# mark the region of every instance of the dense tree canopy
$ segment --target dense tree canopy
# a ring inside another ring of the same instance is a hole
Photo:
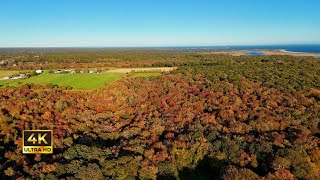
[[[237,57],[214,55],[192,55],[195,60],[177,61],[173,63],[160,61],[150,65],[155,66],[179,66],[177,71],[155,78],[126,78],[91,92],[64,91],[31,85],[26,85],[20,88],[12,88],[0,89],[0,178],[33,178],[66,179],[73,177],[77,179],[128,179],[184,178],[186,174],[200,174],[208,178],[237,179],[320,179],[320,62],[311,58],[298,59],[290,56],[250,57],[245,56]],[[54,153],[50,155],[22,155],[22,129],[54,129]]]

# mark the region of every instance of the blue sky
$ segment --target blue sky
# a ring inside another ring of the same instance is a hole
[[[320,44],[320,0],[314,0],[212,0],[50,0],[2,0],[0,4],[0,47],[57,47],[82,46],[86,47],[157,46],[193,46],[226,45],[303,44]]]

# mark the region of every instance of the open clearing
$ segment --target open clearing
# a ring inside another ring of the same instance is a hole
[[[112,73],[108,71],[103,73],[97,74],[48,74],[48,71],[45,71],[43,74],[25,79],[11,80],[0,80],[0,87],[17,87],[21,86],[25,84],[34,84],[43,85],[50,84],[62,86],[69,86],[76,90],[88,90],[92,89],[97,88],[105,84],[111,83],[123,77],[130,77],[134,78],[139,77],[144,77],[161,76],[161,73],[158,69],[158,73],[153,67],[151,72],[147,70],[147,72],[141,70],[144,68],[137,68],[141,71],[128,75],[123,72],[128,72],[128,69],[125,70],[121,69],[113,69],[116,71]],[[0,71],[0,79],[6,76],[12,75],[18,73],[18,71]],[[136,68],[132,68],[129,72],[133,72],[131,70]]]
[[[55,84],[61,86],[70,86],[76,89],[92,89],[103,85],[104,84],[113,82],[119,79],[125,75],[121,74],[111,73],[107,73],[103,74],[43,74],[26,79],[12,80],[0,81],[0,85],[7,86],[12,86],[16,87],[20,86],[24,84],[32,84],[30,83],[42,85],[51,84]]]

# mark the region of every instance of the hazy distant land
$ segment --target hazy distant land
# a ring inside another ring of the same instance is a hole
[[[204,54],[226,54],[235,56],[248,55],[248,53],[255,52],[260,52],[264,54],[265,55],[285,55],[298,56],[303,57],[301,56],[306,56],[319,57],[320,55],[320,53],[315,53],[297,52],[293,52],[281,50],[215,50],[217,51],[208,52],[204,52]]]

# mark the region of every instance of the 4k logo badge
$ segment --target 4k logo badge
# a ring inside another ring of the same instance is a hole
[[[53,152],[53,135],[52,130],[24,130],[23,133],[23,154],[52,154]]]

